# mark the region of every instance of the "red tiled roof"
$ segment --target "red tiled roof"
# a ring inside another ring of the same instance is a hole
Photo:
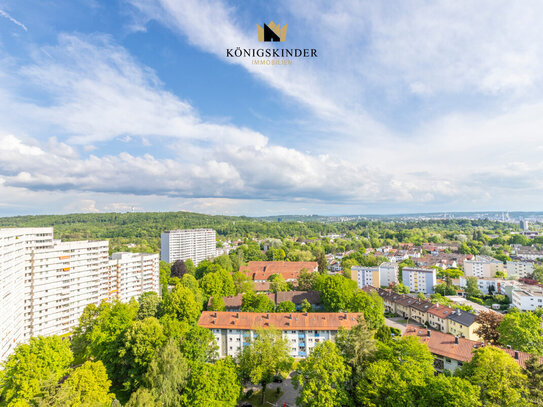
[[[246,273],[254,280],[267,280],[272,274],[281,274],[286,280],[293,279],[297,279],[300,272],[304,268],[310,273],[314,271],[318,268],[318,262],[296,262],[274,261],[250,261],[247,266],[240,267],[240,271]]]
[[[440,318],[445,319],[453,312],[453,309],[447,306],[446,306],[439,304],[434,304],[434,306],[429,309],[428,313],[432,314]]]
[[[467,362],[471,361],[475,349],[485,346],[483,342],[474,341],[464,338],[458,338],[458,344],[455,343],[455,336],[437,331],[430,330],[430,336],[428,336],[428,330],[408,324],[403,336],[418,336],[422,343],[427,344],[431,353],[457,360],[463,362]],[[523,368],[525,367],[525,362],[529,359],[531,355],[527,353],[518,351],[518,359],[515,359],[519,365]],[[507,353],[514,358],[515,354],[515,350],[509,349],[499,348]],[[540,357],[540,361],[543,362],[543,357]]]
[[[228,329],[236,329],[251,330],[272,327],[281,330],[336,330],[342,327],[350,329],[358,323],[358,318],[363,314],[357,313],[268,313],[234,312],[203,311],[198,322],[199,326],[211,329],[215,328]]]

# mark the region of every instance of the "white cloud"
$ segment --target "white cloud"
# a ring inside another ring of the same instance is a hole
[[[0,9],[0,16],[1,16],[7,19],[13,23],[20,27],[25,31],[28,31],[27,27],[22,23],[15,19],[13,17],[3,10]]]

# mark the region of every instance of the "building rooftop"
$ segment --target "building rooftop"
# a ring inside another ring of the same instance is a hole
[[[471,326],[475,321],[476,315],[469,312],[457,309],[449,315],[449,319],[458,323],[465,326]]]
[[[484,343],[463,338],[458,337],[458,343],[455,343],[455,336],[437,331],[425,329],[411,325],[407,325],[404,336],[417,336],[422,342],[427,344],[431,353],[464,362],[468,362],[472,360],[474,350],[481,347],[485,346]],[[507,353],[517,361],[521,367],[525,368],[525,362],[529,359],[531,355],[527,353],[510,349],[499,348]],[[540,357],[540,361],[543,361],[543,357]],[[517,358],[514,357],[516,353]]]
[[[449,317],[454,310],[452,308],[436,303],[429,310],[428,308],[428,313],[432,314],[440,318],[445,319]]]
[[[273,328],[281,330],[336,330],[342,327],[349,329],[358,324],[358,318],[363,314],[359,313],[268,313],[234,312],[203,311],[198,322],[199,326],[211,329],[217,328],[222,329],[230,329],[253,330],[265,328]]]

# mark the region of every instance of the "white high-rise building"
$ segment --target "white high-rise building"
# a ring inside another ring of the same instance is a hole
[[[159,275],[158,254],[115,253],[110,261],[108,241],[89,241],[63,242],[53,239],[53,228],[9,228],[0,230],[0,362],[4,361],[13,351],[18,343],[28,341],[32,336],[61,335],[71,332],[77,324],[84,308],[91,303],[98,305],[101,301],[115,299],[126,301],[133,297],[138,298],[143,292],[152,291],[159,292]]]
[[[497,271],[504,272],[504,265],[502,261],[493,258],[488,256],[476,256],[475,260],[465,260],[463,265],[464,269],[464,275],[467,277],[471,277],[488,278],[495,277]]]
[[[388,286],[392,283],[398,283],[398,273],[399,267],[397,263],[393,262],[384,262],[379,265],[380,283],[381,286]]]
[[[507,261],[507,273],[508,277],[519,278],[530,277],[533,273],[534,261]]]
[[[216,258],[216,232],[212,229],[202,229],[192,229],[174,230],[166,231],[161,234],[161,260],[172,263],[178,260],[186,260],[191,259],[195,265],[199,264],[202,260]]]
[[[404,267],[402,270],[402,281],[403,285],[409,287],[410,292],[417,292],[428,294],[434,293],[434,288],[433,288],[436,284],[436,269],[427,269]]]
[[[376,288],[380,288],[380,273],[378,267],[374,267],[352,266],[351,269],[351,279],[357,282],[359,288],[366,286],[372,286]]]
[[[159,254],[120,252],[118,253],[113,253],[109,262],[110,268],[110,279],[111,283],[110,290],[110,296],[115,297],[123,302],[127,302],[133,297],[138,298],[143,292],[153,291],[159,294]]]

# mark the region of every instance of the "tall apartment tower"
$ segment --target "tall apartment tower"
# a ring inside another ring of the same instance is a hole
[[[101,301],[116,299],[127,301],[133,297],[137,299],[143,292],[152,291],[159,292],[159,254],[123,253],[116,253],[109,259],[109,241],[89,241],[63,242],[53,239],[53,228],[9,228],[0,230],[0,362],[4,361],[13,351],[18,343],[26,342],[33,336],[61,335],[71,332],[77,324],[85,307],[90,304],[98,305]]]
[[[191,259],[195,265],[199,264],[202,260],[209,259],[216,257],[216,232],[212,229],[194,229],[174,230],[166,231],[161,234],[161,260],[172,263],[178,260],[186,260]]]

